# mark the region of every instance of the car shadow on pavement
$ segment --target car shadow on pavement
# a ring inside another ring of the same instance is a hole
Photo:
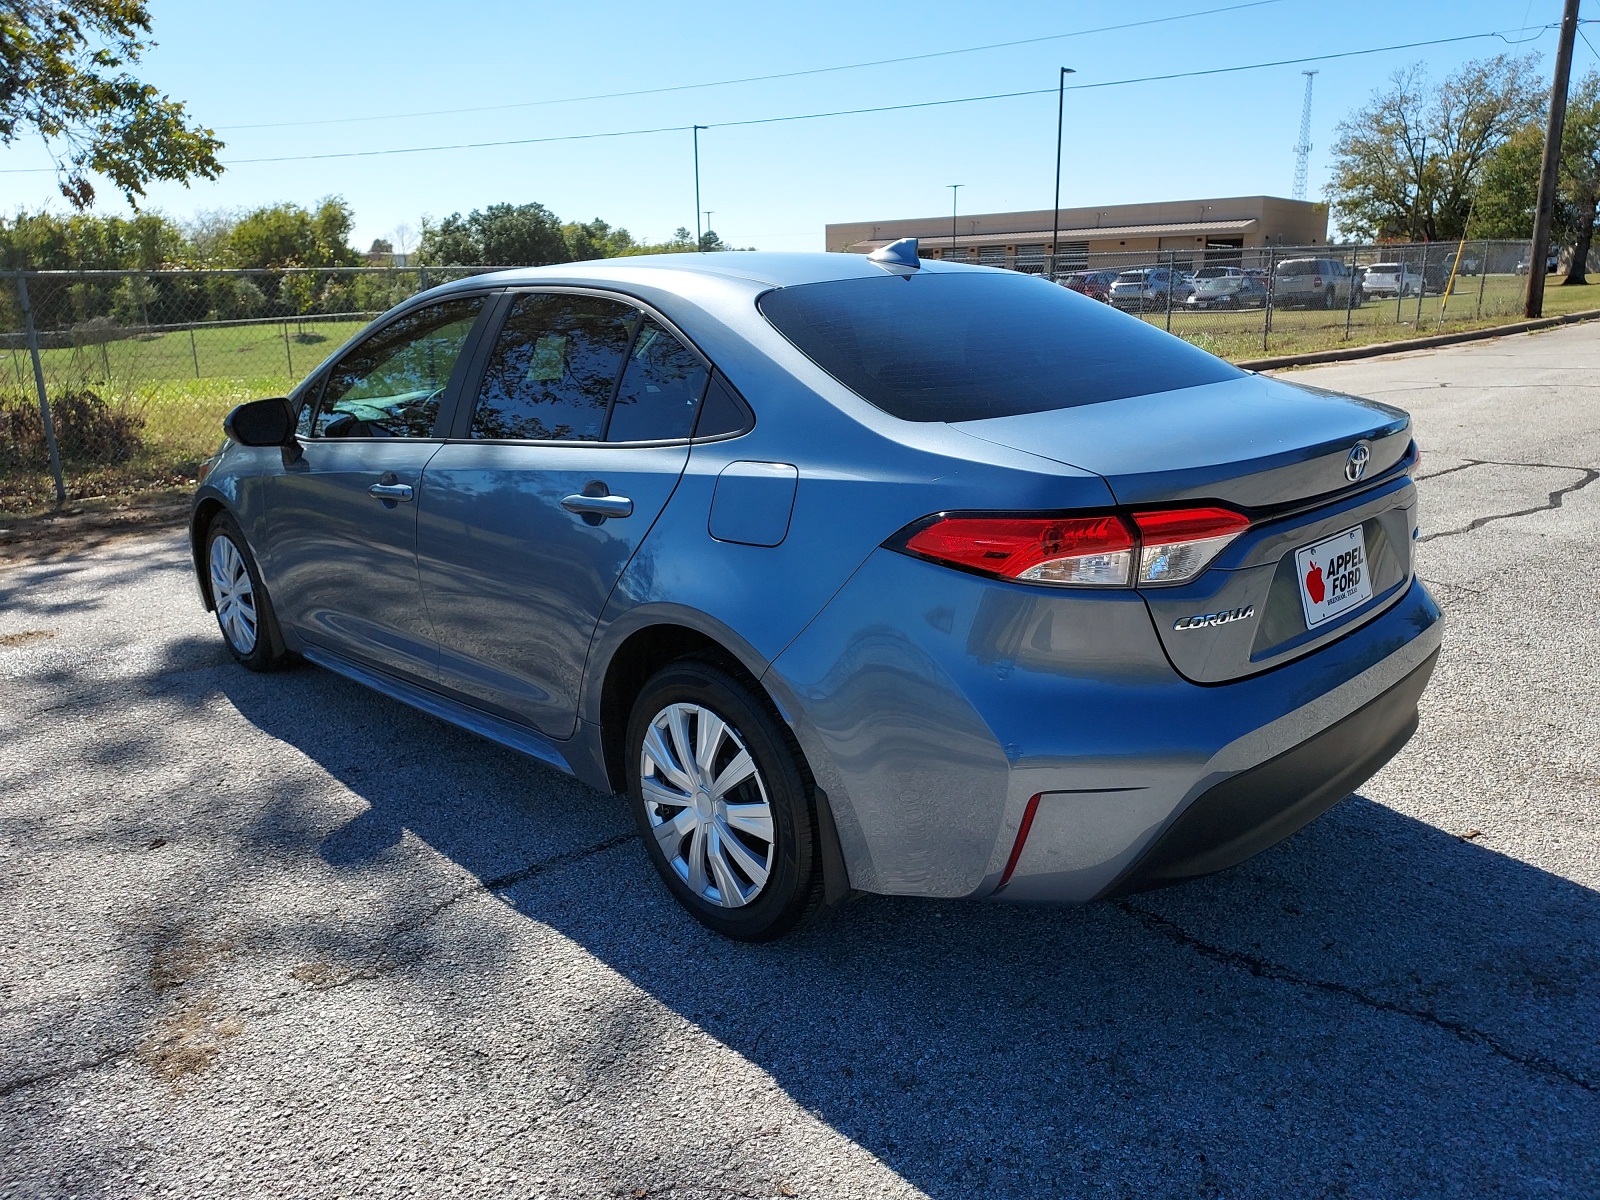
[[[1600,893],[1355,796],[1286,843],[1233,871],[1183,887],[1068,911],[873,897],[844,906],[802,933],[771,946],[734,945],[702,930],[667,898],[631,829],[625,804],[318,671],[306,669],[273,681],[229,675],[219,686],[250,722],[308,756],[369,806],[319,841],[288,812],[264,809],[255,835],[355,874],[383,869],[408,832],[521,914],[574,942],[644,993],[595,1003],[578,1056],[587,1062],[589,1120],[639,1127],[637,1080],[651,1078],[652,1030],[676,1013],[764,1072],[789,1098],[931,1196],[949,1200],[1050,1194],[1360,1196],[1592,1193],[1600,1179]],[[672,1137],[664,1134],[647,1164],[637,1141],[618,1140],[613,1168],[647,1188],[670,1168]],[[521,988],[536,1011],[541,976],[484,969],[481,988]],[[395,973],[449,947],[445,929],[434,943],[391,961]],[[629,1059],[632,1089],[614,1087],[618,1057]],[[410,937],[428,917],[406,917]]]

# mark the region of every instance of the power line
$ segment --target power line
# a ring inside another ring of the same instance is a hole
[[[653,95],[803,77],[989,51],[1120,31],[1238,11],[1280,3],[1284,0],[1249,0],[1245,2],[1205,10],[1057,34],[899,57],[723,80],[496,105],[340,118],[219,126],[223,130],[247,130],[315,126],[497,111]]]
[[[527,138],[365,150],[257,157],[225,160],[224,167],[388,156],[533,145],[690,131],[692,126],[682,125]],[[1090,90],[1210,76],[1327,61],[1497,37],[1508,44],[1521,44],[1502,32],[1489,32],[1257,63],[1072,85],[1065,90]],[[1043,88],[925,101],[710,123],[700,128],[733,128],[959,105],[1049,94],[1057,88]],[[0,169],[0,174],[45,173],[56,169],[44,168]],[[1533,41],[1545,30],[1521,41]]]

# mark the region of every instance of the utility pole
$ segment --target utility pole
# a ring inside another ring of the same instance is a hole
[[[1559,158],[1564,129],[1571,66],[1578,23],[1579,0],[1565,0],[1549,106],[1546,135],[1532,243],[1529,258],[1529,275],[1524,311],[1526,318],[1541,317],[1546,281],[1546,268],[1558,175]]]
[[[714,210],[704,210],[705,222],[705,233],[713,233],[711,220]]]
[[[1310,141],[1313,83],[1317,70],[1302,71],[1306,79],[1299,138],[1295,148],[1296,162],[1292,192],[1292,199],[1306,200],[1309,154],[1312,148]]]
[[[700,251],[702,246],[701,240],[702,236],[701,225],[699,164],[698,163],[698,132],[703,129],[708,129],[708,126],[693,125],[694,149],[694,169],[696,216],[696,252]]]
[[[1059,227],[1060,217],[1060,190],[1063,132],[1064,122],[1064,82],[1067,75],[1075,73],[1074,69],[1062,67],[1058,77],[1058,132],[1056,150],[1054,203],[1054,217],[1050,256],[1049,279],[1053,282],[1057,280]]]
[[[952,185],[946,185],[952,189],[952,241],[949,258],[954,259],[955,255],[955,245],[957,234],[957,205],[958,189],[965,184],[956,184]]]

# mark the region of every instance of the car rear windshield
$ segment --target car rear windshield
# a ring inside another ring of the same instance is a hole
[[[1061,409],[1225,381],[1241,376],[1239,369],[1145,323],[1071,291],[1027,275],[997,272],[923,272],[907,277],[892,275],[800,285],[767,292],[758,302],[762,313],[783,335],[824,370],[877,408],[902,420],[957,422]]]
[[[1292,260],[1280,264],[1277,270],[1279,275],[1284,277],[1309,276],[1328,273],[1322,260]]]

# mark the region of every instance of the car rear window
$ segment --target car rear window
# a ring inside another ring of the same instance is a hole
[[[1026,275],[996,272],[922,272],[908,277],[888,275],[801,285],[771,291],[760,297],[759,308],[778,331],[829,374],[882,411],[903,420],[956,422],[1053,410],[1202,385],[1240,377],[1240,370],[1154,327],[1069,290]]]
[[[1279,275],[1284,277],[1309,276],[1328,273],[1322,260],[1311,260],[1290,260],[1279,265],[1277,269]]]

